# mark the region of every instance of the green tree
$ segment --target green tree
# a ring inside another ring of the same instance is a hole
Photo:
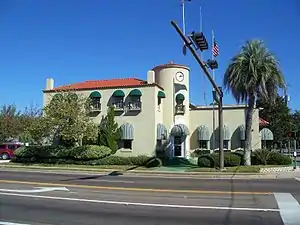
[[[104,118],[103,116],[101,123],[99,127],[99,143],[97,144],[102,145],[109,147],[112,151],[112,154],[115,154],[118,149],[118,141],[120,138],[120,130],[119,130],[117,122],[115,120],[115,115],[114,108],[109,106],[107,114]]]
[[[31,105],[31,106],[25,108],[25,109],[19,117],[20,123],[22,127],[20,131],[19,137],[20,141],[25,142],[32,143],[41,144],[41,142],[45,136],[47,129],[42,120],[42,111],[39,107]],[[35,129],[40,126],[40,129]]]
[[[87,140],[95,140],[97,137],[97,127],[90,117],[87,116],[86,107],[86,99],[78,97],[75,93],[67,92],[68,93],[58,94],[53,97],[51,101],[44,109],[44,120],[43,118],[44,125],[49,127],[53,133],[53,141],[58,139],[60,144],[69,145],[73,145],[77,144],[82,145],[83,138]]]
[[[284,78],[278,66],[278,61],[274,55],[267,49],[262,41],[253,40],[251,41],[247,41],[245,45],[241,49],[240,53],[233,57],[224,75],[223,83],[226,89],[231,91],[232,94],[238,103],[243,102],[248,102],[248,107],[246,117],[245,147],[244,152],[244,159],[245,165],[251,165],[251,148],[252,144],[251,135],[253,116],[255,104],[257,98],[264,99],[271,103],[275,102],[279,88],[285,88],[285,83]]]
[[[287,141],[287,132],[293,130],[293,118],[289,108],[286,104],[284,98],[278,95],[275,100],[275,104],[270,104],[269,100],[263,99],[258,99],[256,104],[257,108],[263,108],[259,113],[260,117],[268,121],[269,122],[269,126],[267,127],[273,132],[274,136],[274,141],[280,144]]]
[[[293,125],[293,129],[291,130],[297,132],[297,147],[299,150],[300,142],[300,111],[298,110],[296,110],[292,115]]]
[[[294,130],[298,132],[298,136],[299,135],[300,129],[300,111],[298,110],[297,110],[292,114],[293,126],[294,126],[293,129]]]
[[[18,138],[19,135],[21,131],[21,124],[19,119],[21,114],[14,105],[2,105],[0,109],[0,142],[1,142],[5,141],[10,138]]]

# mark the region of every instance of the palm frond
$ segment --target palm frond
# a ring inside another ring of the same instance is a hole
[[[227,91],[230,91],[238,103],[243,102],[247,102],[250,95],[254,94],[256,97],[259,96],[266,99],[274,100],[277,94],[278,88],[285,88],[286,86],[283,74],[282,73],[279,68],[279,63],[274,54],[267,49],[262,41],[258,40],[249,40],[242,47],[240,53],[233,57],[224,75],[223,85]]]

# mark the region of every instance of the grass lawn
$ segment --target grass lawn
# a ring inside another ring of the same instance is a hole
[[[118,171],[143,170],[148,171],[162,172],[167,171],[162,168],[161,169],[157,167],[153,168],[147,168],[142,166],[122,165],[97,165],[93,166],[89,165],[62,164],[30,164],[12,163],[7,164],[0,164],[0,167],[5,168],[5,167],[10,168],[21,168],[19,167],[30,169],[38,169],[61,170],[85,171],[95,171],[99,170]],[[214,168],[201,168],[193,166],[187,167],[182,167],[183,172],[217,173],[259,173],[261,168],[282,167],[282,165],[257,165],[253,166],[249,166],[227,167],[224,172],[222,172]],[[169,172],[173,172],[170,169]]]
[[[225,171],[221,173],[227,172],[228,173],[259,173],[261,168],[265,168],[280,167],[287,167],[283,165],[254,165],[252,166],[241,166],[231,167],[227,167]],[[186,170],[188,171],[186,172],[220,172],[220,171],[214,168],[191,168]]]
[[[5,167],[12,167],[10,168],[17,167],[25,167],[31,169],[38,169],[42,167],[52,169],[50,170],[55,169],[59,170],[61,169],[88,170],[106,169],[117,170],[131,170],[135,168],[138,169],[148,169],[150,168],[131,166],[133,165],[97,165],[93,166],[89,165],[85,165],[65,164],[30,164],[14,163],[10,163],[8,164],[3,164],[0,166]]]

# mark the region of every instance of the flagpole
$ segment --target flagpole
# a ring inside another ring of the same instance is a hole
[[[206,97],[205,84],[205,80],[204,78],[205,74],[203,74],[202,79],[201,78],[202,82],[203,96],[205,104],[206,106],[207,104]],[[202,6],[200,6],[200,32],[203,32],[203,27],[202,12]],[[204,60],[204,54],[201,50],[200,55],[201,59]]]
[[[184,36],[186,34],[185,21],[185,0],[181,0],[182,12],[182,18],[183,32]]]
[[[215,129],[215,107],[214,102],[215,104],[214,95],[213,98],[213,104],[212,108],[213,114],[213,122],[212,120],[213,124],[213,148],[214,150],[216,146]],[[211,59],[213,60],[215,58],[213,53],[214,41],[214,32],[212,29],[212,46]],[[212,69],[212,77],[215,82],[215,71],[216,70]],[[213,89],[213,93],[215,91],[214,87]],[[218,128],[221,129],[223,128]]]

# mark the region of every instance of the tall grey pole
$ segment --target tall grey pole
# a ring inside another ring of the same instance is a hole
[[[182,12],[182,18],[183,32],[184,36],[186,34],[185,21],[185,0],[181,0]]]
[[[223,96],[220,96],[219,99],[219,108],[218,106],[219,114],[219,133],[219,156],[220,170],[223,170],[224,168],[224,148],[223,144],[224,140],[223,123]],[[221,89],[221,87],[218,88]]]
[[[173,26],[184,42],[186,46],[190,51],[209,80],[219,97],[219,113],[222,113],[218,116],[220,116],[219,123],[221,122],[222,127],[221,128],[222,132],[223,130],[223,109],[222,111],[223,105],[223,92],[221,88],[217,86],[217,85],[212,76],[211,76],[203,62],[202,62],[195,49],[191,46],[192,44],[186,37],[178,26],[174,21],[171,21],[172,26]],[[224,164],[223,160],[224,156],[223,149],[223,133],[221,133],[220,138],[220,148],[220,170],[223,170],[224,168]]]
[[[297,148],[296,143],[296,136],[293,141],[294,143],[293,142],[294,152],[293,154],[294,158],[294,169],[298,168],[297,167],[297,150],[296,146]]]

